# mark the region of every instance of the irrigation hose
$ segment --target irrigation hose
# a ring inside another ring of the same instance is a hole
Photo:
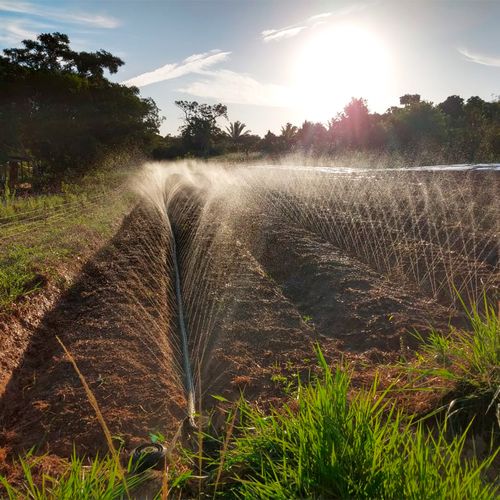
[[[181,337],[183,361],[185,376],[187,399],[188,422],[194,428],[196,428],[195,415],[195,393],[188,346],[188,335],[185,321],[182,297],[180,275],[177,257],[177,246],[174,232],[171,226],[172,242],[172,257],[174,269],[176,297],[177,301],[179,326]]]

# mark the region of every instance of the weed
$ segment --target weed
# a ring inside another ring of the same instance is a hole
[[[303,322],[307,325],[312,325],[313,320],[312,316],[308,315],[303,315],[302,318]]]
[[[414,335],[423,343],[417,358],[416,367],[409,367],[424,376],[436,376],[449,381],[453,384],[448,406],[448,416],[464,410],[468,421],[473,415],[482,416],[489,412],[497,414],[498,425],[500,429],[500,400],[499,396],[500,380],[500,320],[493,306],[487,303],[485,297],[483,308],[484,313],[480,313],[477,306],[473,305],[470,310],[465,309],[470,326],[470,331],[464,331],[452,329],[446,335],[433,330],[425,340],[418,333]]]
[[[287,385],[288,381],[287,377],[281,374],[273,374],[271,377],[271,381],[278,385]]]
[[[19,500],[27,498],[37,499],[72,500],[76,498],[86,499],[95,498],[108,500],[124,498],[127,493],[140,485],[146,479],[146,475],[133,475],[131,469],[131,463],[127,469],[127,475],[123,478],[121,474],[122,469],[120,464],[114,456],[96,457],[87,465],[84,459],[73,455],[65,471],[61,474],[55,476],[47,474],[42,475],[41,482],[36,479],[36,471],[43,457],[32,457],[29,453],[25,458],[19,460],[23,475],[23,481],[21,486],[16,487],[9,483],[6,478],[0,475],[0,483],[3,487],[9,500]]]
[[[161,443],[166,442],[166,437],[160,432],[150,432],[149,435],[150,439],[152,443]]]
[[[380,394],[376,380],[366,392],[359,392],[350,399],[350,375],[341,367],[332,372],[328,367],[322,355],[318,354],[323,376],[300,387],[297,407],[286,406],[266,416],[244,402],[240,403],[241,422],[219,465],[225,469],[225,474],[216,473],[216,489],[244,498],[447,498],[494,499],[497,491],[494,486],[483,482],[481,476],[496,457],[496,452],[483,462],[462,459],[466,433],[447,442],[444,427],[436,434],[429,434],[423,425],[404,415],[387,397],[387,390]],[[232,477],[224,483],[220,485],[220,477]]]
[[[15,189],[13,191],[10,187],[10,180],[8,175],[7,174],[5,181],[2,195],[0,198],[0,207],[4,207],[9,208],[7,207],[13,206],[12,205],[16,198],[16,194]]]
[[[27,295],[37,290],[40,286],[42,281],[39,277],[33,264],[36,260],[36,251],[20,245],[10,248],[3,257],[0,253],[0,309],[8,305],[18,299],[19,297]]]
[[[97,198],[83,191],[79,194],[68,193],[63,195],[46,195],[17,199],[8,205],[0,204],[0,310],[7,308],[18,299],[39,289],[45,278],[41,279],[41,274],[48,278],[57,277],[61,263],[68,261],[70,257],[81,254],[88,250],[89,241],[108,237],[130,201],[120,194],[101,195]]]

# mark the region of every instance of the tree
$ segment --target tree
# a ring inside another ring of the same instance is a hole
[[[245,130],[246,125],[240,121],[236,121],[229,124],[226,128],[225,134],[229,139],[230,143],[229,147],[234,150],[239,151],[244,147],[247,153],[254,143],[256,141],[249,140],[251,134],[249,130]]]
[[[420,103],[422,97],[418,94],[406,94],[402,96],[401,96],[399,100],[400,100],[400,104],[406,107],[414,105]]]
[[[500,131],[500,106],[498,102],[494,103],[488,103],[478,96],[472,96],[466,102],[464,106],[464,152],[468,161],[473,161],[478,159],[478,154],[481,161],[498,161],[498,156],[495,156],[497,138]]]
[[[73,53],[72,58],[68,63],[70,67],[74,67],[79,75],[88,78],[96,78],[100,79],[104,77],[104,70],[107,69],[112,74],[116,73],[118,70],[124,63],[120,58],[114,56],[108,52],[103,50],[92,53],[86,52]]]
[[[484,100],[477,96],[471,96],[467,101],[464,107],[464,109],[468,123],[472,126],[479,126],[481,121],[482,121],[486,118],[485,113],[487,103]]]
[[[23,40],[23,48],[15,48],[3,50],[8,60],[20,66],[35,70],[43,70],[53,72],[72,72],[87,78],[103,78],[105,68],[112,74],[117,72],[124,63],[121,59],[103,50],[95,52],[76,52],[71,50],[68,36],[58,32],[53,33],[45,33],[38,36],[36,40]]]
[[[153,141],[151,152],[151,156],[156,160],[170,160],[182,157],[185,152],[183,144],[182,137],[167,135],[163,137],[156,135]]]
[[[444,114],[448,115],[451,119],[456,121],[464,115],[464,99],[457,95],[452,95],[448,97],[447,96],[446,100],[439,104],[438,107]]]
[[[280,148],[279,140],[277,136],[269,130],[268,130],[261,142],[261,147],[263,151],[269,154],[273,154],[279,152]]]
[[[389,143],[394,147],[405,150],[411,150],[415,152],[425,150],[428,154],[432,148],[436,148],[443,143],[447,135],[446,121],[445,116],[438,107],[434,107],[432,103],[424,101],[419,101],[401,108],[396,108],[386,115],[384,121],[387,131]]]
[[[14,156],[25,155],[26,151],[24,144],[22,127],[23,121],[23,117],[27,116],[31,109],[29,102],[25,101],[20,103],[18,97],[24,88],[25,84],[26,71],[10,61],[8,58],[0,56],[0,164],[6,162],[9,156]]]
[[[229,137],[234,141],[236,142],[243,136],[247,136],[251,133],[250,132],[249,130],[244,131],[244,130],[246,126],[245,124],[238,121],[237,121],[230,123],[226,128],[226,132]]]
[[[115,72],[124,62],[105,51],[99,51],[95,53],[77,52],[70,49],[68,36],[60,33],[40,34],[36,40],[24,40],[22,48],[4,50],[5,57],[0,57],[0,157],[14,153],[32,157],[37,163],[42,177],[35,179],[39,183],[59,183],[65,176],[82,174],[109,154],[119,150],[133,151],[148,148],[161,122],[158,109],[153,100],[140,98],[138,89],[110,82],[104,76],[104,71]]]
[[[285,125],[281,127],[281,133],[280,137],[283,144],[285,148],[291,148],[293,145],[298,131],[297,127],[288,122]]]
[[[267,153],[281,153],[290,151],[297,147],[311,152],[329,153],[335,150],[342,151],[398,151],[411,163],[442,161],[500,161],[500,96],[492,102],[487,102],[477,96],[470,97],[464,104],[464,99],[457,95],[450,96],[438,105],[421,99],[420,94],[406,94],[400,97],[401,106],[392,106],[384,113],[370,113],[366,100],[362,98],[352,98],[342,111],[329,121],[327,129],[323,124],[305,120],[299,128],[289,123],[283,126],[279,137],[268,131],[260,144],[260,148]]]
[[[357,148],[364,148],[370,145],[371,129],[371,119],[366,100],[359,98],[352,98],[350,102],[344,107],[344,111],[335,119],[330,122],[330,132],[334,141],[338,147]]]
[[[37,40],[22,40],[23,48],[4,49],[4,53],[8,60],[13,63],[34,70],[61,71],[63,68],[62,62],[66,62],[70,57],[69,39],[67,35],[57,32],[53,33],[46,33],[38,35]]]
[[[180,130],[187,150],[199,154],[206,156],[210,153],[214,146],[216,139],[223,136],[223,132],[217,124],[217,119],[223,117],[227,119],[227,107],[220,103],[215,105],[201,104],[195,101],[187,101],[181,100],[175,102],[176,106],[180,108],[184,114],[184,123]]]
[[[322,123],[315,123],[305,120],[297,132],[296,139],[299,146],[304,149],[311,150],[318,150],[327,146],[328,140],[328,131]]]

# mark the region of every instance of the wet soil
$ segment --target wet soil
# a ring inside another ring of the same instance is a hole
[[[459,324],[461,318],[408,282],[376,271],[374,266],[335,244],[319,222],[313,226],[302,218],[284,218],[282,213],[268,213],[260,207],[245,208],[228,218],[213,216],[224,212],[214,206],[205,206],[204,196],[180,192],[170,208],[171,227],[176,237],[194,372],[204,411],[216,406],[215,394],[234,401],[243,395],[256,405],[267,406],[282,398],[286,377],[307,376],[315,367],[315,345],[319,345],[329,363],[352,362],[355,367],[355,383],[368,384],[376,368],[411,356],[416,341],[410,332],[417,328],[424,336],[431,326],[446,330],[450,321]],[[61,296],[48,294],[31,297],[32,312],[5,317],[0,325],[0,338],[7,346],[1,362],[3,390],[0,394],[0,463],[35,446],[39,453],[48,452],[53,459],[71,456],[74,444],[79,453],[93,454],[106,452],[105,439],[79,380],[56,338],[60,338],[73,356],[96,397],[112,435],[119,436],[127,451],[157,430],[170,437],[175,433],[186,413],[173,278],[171,231],[162,215],[153,208],[140,205],[124,221],[114,238],[84,265],[70,289]]]
[[[308,374],[315,366],[315,346],[319,345],[331,364],[352,360],[368,372],[381,363],[393,363],[402,357],[410,355],[416,341],[411,332],[417,330],[425,336],[431,327],[447,329],[451,318],[449,310],[436,302],[377,273],[361,262],[345,256],[337,249],[314,233],[288,225],[284,227],[275,222],[258,230],[267,236],[252,250],[251,240],[241,245],[238,258],[242,271],[224,288],[224,294],[231,297],[220,322],[214,329],[212,351],[205,364],[202,384],[206,396],[204,400],[205,407],[210,406],[210,394],[220,394],[229,399],[238,399],[243,388],[246,398],[264,403],[282,394],[283,387],[276,383],[277,375],[293,376],[298,373]]]
[[[322,240],[315,234],[299,228],[287,227],[277,227],[270,236],[266,246],[259,259],[267,273],[279,284],[285,294],[296,306],[302,316],[308,320],[322,337],[340,339],[342,351],[366,352],[377,349],[384,352],[393,351],[414,344],[410,329],[420,330],[423,334],[432,325],[437,328],[446,328],[448,311],[435,301],[421,296],[418,291],[410,288],[405,284],[389,280],[358,260],[344,255],[330,243]]]
[[[36,446],[37,452],[69,457],[75,446],[78,453],[88,454],[103,453],[107,449],[104,436],[76,373],[56,340],[58,336],[72,354],[95,395],[112,435],[119,436],[127,448],[148,437],[148,432],[175,428],[183,416],[184,398],[182,384],[175,368],[176,356],[170,343],[168,333],[173,331],[175,315],[171,312],[171,284],[169,243],[162,219],[154,211],[139,207],[126,218],[113,240],[85,265],[76,281],[51,310],[46,313],[34,330],[24,351],[22,360],[12,373],[0,400],[0,444],[11,456]]]

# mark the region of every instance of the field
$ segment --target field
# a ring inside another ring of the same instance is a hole
[[[191,397],[197,413],[210,416],[210,428],[222,441],[217,459],[210,455],[186,461],[198,475],[210,477],[210,460],[216,463],[216,489],[230,496],[244,461],[250,467],[258,446],[243,430],[252,426],[269,439],[289,424],[307,430],[306,408],[324,407],[338,396],[338,404],[371,414],[365,425],[372,432],[397,413],[402,434],[427,442],[422,426],[416,430],[406,418],[415,420],[474,392],[490,399],[476,403],[474,431],[476,445],[466,442],[468,453],[492,463],[499,443],[496,419],[499,347],[495,305],[498,298],[498,211],[499,173],[494,170],[415,171],[381,170],[334,172],[306,167],[149,164],[133,179],[134,198],[122,187],[90,196],[79,193],[0,216],[2,264],[0,283],[2,361],[1,365],[0,444],[5,460],[2,473],[16,481],[22,476],[14,458],[33,448],[44,469],[59,471],[72,454],[91,457],[108,453],[108,443],[79,378],[57,339],[68,349],[91,388],[117,446],[125,453],[156,435],[171,443],[179,428],[185,428]],[[315,496],[321,493],[299,481],[281,489],[268,478],[239,494],[265,497]],[[460,331],[480,332],[484,325],[487,356],[479,357],[482,371],[468,366],[474,350]],[[477,469],[492,489],[498,463],[487,470]],[[469,406],[456,419],[461,430],[470,422]],[[397,437],[388,431],[378,435],[382,448]],[[355,493],[350,482],[334,494],[346,498]],[[447,445],[439,433],[433,452],[436,457]],[[370,494],[395,498],[398,491],[375,489]],[[471,480],[470,492],[495,496]],[[185,449],[195,448],[188,428],[182,440]],[[176,475],[191,468],[178,456]],[[458,458],[454,478],[467,477]],[[301,386],[309,399],[305,408],[299,396]],[[180,324],[186,329],[188,344],[183,346]],[[186,321],[179,317],[179,290]],[[283,404],[292,413],[281,423]],[[199,480],[192,479],[185,487],[192,492]],[[231,419],[238,404],[241,423]],[[274,430],[264,415],[273,413]],[[377,400],[384,412],[376,413],[373,404]],[[465,364],[458,354],[461,337]],[[428,444],[414,447],[425,455]],[[282,468],[278,453],[271,462]],[[448,361],[440,362],[437,345]],[[471,322],[464,311],[477,312]],[[454,459],[463,452],[445,452]],[[188,370],[195,384],[186,383]],[[240,429],[232,442],[234,424]],[[335,490],[325,486],[327,496]]]

